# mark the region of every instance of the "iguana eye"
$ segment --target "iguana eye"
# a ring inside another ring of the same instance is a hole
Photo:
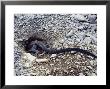
[[[43,51],[42,47],[39,47],[41,46],[35,43],[31,43],[33,44],[29,44],[28,47],[28,52],[32,54],[39,53],[43,53]]]

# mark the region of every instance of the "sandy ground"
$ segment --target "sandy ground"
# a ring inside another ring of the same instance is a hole
[[[15,14],[14,19],[14,66],[15,76],[96,76],[97,74],[97,59],[90,56],[79,53],[74,54],[74,52],[73,51],[64,53],[56,54],[46,54],[38,55],[34,56],[29,53],[26,52],[23,47],[24,46],[19,43],[24,39],[27,39],[34,34],[35,34],[44,39],[45,39],[51,48],[57,48],[55,49],[66,48],[72,48],[76,47],[87,50],[90,52],[91,52],[96,55],[97,55],[97,15],[93,14]]]

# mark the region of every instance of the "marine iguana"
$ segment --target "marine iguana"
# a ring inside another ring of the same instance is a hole
[[[43,42],[44,40],[45,42],[45,40],[35,36],[30,37],[27,41],[26,39],[24,43],[25,43],[25,50],[30,53],[35,54],[36,53],[40,53],[40,54],[44,52],[44,53],[49,54],[55,54],[67,52],[73,51],[78,52],[85,54],[86,54],[95,58],[97,58],[97,56],[92,53],[91,53],[88,51],[83,49],[77,48],[66,48],[60,49],[48,48]]]

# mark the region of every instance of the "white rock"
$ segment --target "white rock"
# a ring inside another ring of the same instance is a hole
[[[75,51],[71,51],[71,53],[75,53]]]
[[[79,76],[86,76],[82,73],[79,73]]]
[[[80,42],[80,39],[76,39],[76,41]]]
[[[80,15],[76,15],[75,18],[76,19],[81,21],[85,21],[86,19],[84,16],[79,14]]]
[[[26,59],[27,59],[27,56],[25,55],[21,58]]]
[[[92,69],[92,67],[91,66],[87,66],[88,69]]]
[[[73,72],[73,70],[70,70],[70,72]]]
[[[46,74],[49,74],[50,72],[50,70],[46,70]]]
[[[36,57],[36,62],[47,62],[49,60],[47,59],[37,59]]]
[[[18,46],[19,45],[15,42],[14,41],[14,46]]]
[[[85,50],[87,50],[87,47],[84,47]]]
[[[91,59],[90,63],[93,67],[94,63]]]
[[[25,66],[26,67],[30,67],[30,63],[25,63],[24,67]]]
[[[55,57],[56,55],[57,54],[52,54],[51,57]]]
[[[94,73],[90,74],[93,76],[96,76],[96,74]]]
[[[17,39],[17,41],[23,41],[23,39],[19,39],[21,38]]]
[[[52,66],[55,64],[50,64]]]
[[[84,26],[82,26],[82,25],[77,28],[83,30]]]
[[[25,53],[25,56],[27,56],[27,59],[31,61],[35,60],[36,58],[37,57],[33,56],[29,53]]]
[[[90,45],[91,39],[88,37],[87,36],[84,40],[84,44],[85,43],[88,45]]]
[[[80,62],[75,62],[75,64],[80,64]]]
[[[59,41],[60,43],[64,43],[65,40],[64,39],[60,39]]]
[[[65,36],[69,37],[73,35],[74,31],[72,30]]]
[[[81,55],[77,55],[77,59],[81,59]]]

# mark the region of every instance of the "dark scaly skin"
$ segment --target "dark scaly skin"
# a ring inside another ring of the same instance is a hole
[[[47,54],[55,54],[67,52],[73,51],[78,52],[85,54],[86,54],[95,58],[97,58],[97,56],[92,53],[91,53],[86,50],[78,48],[71,48],[57,49],[47,48],[46,45],[41,41],[45,41],[44,40],[40,38],[31,37],[25,42],[27,42],[26,45],[25,50],[28,52],[35,54],[37,51],[37,53],[41,53],[45,52]]]
[[[91,53],[86,50],[85,50],[78,48],[65,48],[63,49],[58,49],[60,50],[52,49],[44,49],[45,52],[51,54],[60,53],[73,51],[78,52],[85,54],[86,54],[95,58],[97,58],[97,56],[96,56],[92,53]]]

